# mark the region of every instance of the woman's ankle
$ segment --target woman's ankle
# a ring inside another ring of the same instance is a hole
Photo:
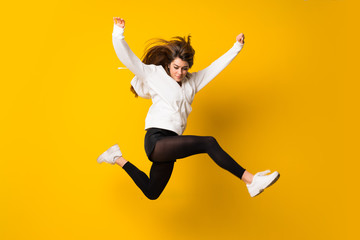
[[[122,167],[128,162],[126,159],[121,156],[121,157],[116,158],[115,163]]]
[[[253,176],[254,178],[253,174],[252,174],[245,170],[241,179],[243,181],[247,184],[251,184],[253,180]]]

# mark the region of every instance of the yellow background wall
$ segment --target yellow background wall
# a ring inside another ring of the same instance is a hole
[[[358,147],[358,83],[358,75],[354,69],[359,65],[356,42],[359,23],[357,19],[358,7],[346,0],[305,0],[142,1],[19,1],[1,5],[1,103],[0,231],[0,239],[269,239],[354,239],[358,223],[357,170],[359,157],[353,149]],[[216,137],[222,147],[242,165],[254,173],[268,169],[277,170],[282,174],[279,182],[256,198],[250,198],[246,188],[242,182],[216,166],[207,155],[200,155],[177,161],[173,175],[167,187],[157,201],[147,200],[121,167],[97,163],[96,158],[109,147],[118,142],[125,157],[147,173],[150,167],[143,148],[144,121],[150,101],[142,99],[135,99],[129,90],[132,74],[127,70],[118,70],[122,65],[115,55],[111,39],[113,15],[126,19],[126,40],[140,58],[148,39],[156,37],[167,38],[192,34],[196,56],[192,72],[205,67],[231,47],[238,33],[245,33],[245,46],[236,59],[196,97],[185,134],[210,135]]]

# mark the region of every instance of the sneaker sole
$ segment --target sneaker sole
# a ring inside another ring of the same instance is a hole
[[[105,159],[107,159],[103,157],[105,156],[103,155],[108,154],[109,150],[113,147],[110,147],[109,149],[104,152],[97,158],[97,162],[100,163],[105,162]]]
[[[99,163],[106,162],[105,160],[107,159],[103,157],[105,154],[111,154],[120,148],[117,147],[119,146],[114,145],[108,149],[104,152],[97,158],[97,162]]]
[[[261,193],[267,188],[273,185],[280,177],[280,172],[275,179],[274,177],[274,179],[271,183],[270,181],[270,184],[265,187],[264,189],[260,189],[260,191],[255,195],[253,197],[257,196]]]
[[[106,155],[106,151],[100,155],[97,159],[97,162],[100,163],[104,162],[104,158],[103,157],[105,153]]]

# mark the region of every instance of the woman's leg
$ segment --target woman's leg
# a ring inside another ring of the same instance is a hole
[[[144,173],[122,157],[117,159],[116,163],[123,167],[126,172],[131,176],[134,181],[149,199],[157,199],[162,192],[170,178],[173,169],[174,161],[178,159],[201,153],[207,153],[219,166],[235,175],[245,182],[251,197],[257,196],[259,194],[274,183],[279,179],[280,174],[276,171],[269,175],[266,174],[270,172],[269,170],[253,175],[243,168],[236,162],[224,151],[213,137],[187,136],[169,136],[157,141],[155,148],[151,156],[153,163],[150,173],[150,178]]]
[[[252,179],[252,175],[243,168],[226,153],[220,146],[214,137],[208,137],[185,135],[180,136],[171,136],[163,138],[157,142],[154,150],[151,157],[154,162],[165,162],[170,160],[168,159],[179,159],[187,157],[196,154],[203,153],[207,153],[214,161],[218,165],[243,180],[247,183],[251,183]]]
[[[123,167],[123,168],[133,180],[135,183],[141,190],[148,199],[154,200],[158,198],[166,186],[169,180],[173,170],[174,162],[153,162],[150,172],[150,179],[146,174],[140,170],[135,166],[121,157],[116,160],[117,164]]]

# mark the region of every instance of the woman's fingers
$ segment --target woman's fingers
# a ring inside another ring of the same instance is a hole
[[[124,28],[125,24],[125,20],[123,18],[117,17],[113,17],[114,23],[120,27]]]
[[[244,42],[245,37],[243,33],[242,33],[240,34],[236,37],[236,40],[241,43],[245,43]]]

